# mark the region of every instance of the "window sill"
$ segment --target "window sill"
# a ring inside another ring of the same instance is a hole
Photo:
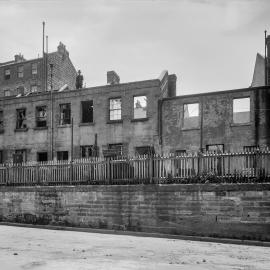
[[[150,119],[147,117],[145,118],[141,118],[131,119],[131,122],[140,122],[147,121]]]
[[[190,128],[183,128],[180,130],[185,131],[189,131],[196,130],[200,130],[200,128],[198,127],[192,127]]]
[[[86,123],[79,123],[79,126],[94,126],[95,124],[95,122],[90,122]]]
[[[19,129],[17,128],[13,131],[16,132],[27,132],[28,130],[28,128],[21,128]]]
[[[233,127],[247,126],[250,126],[251,124],[251,122],[247,122],[249,123],[231,123],[230,126]]]
[[[109,120],[108,119],[107,124],[112,124],[123,123],[123,120],[121,119],[119,120]]]
[[[49,128],[46,126],[44,127],[35,127],[32,129],[37,130],[45,130]]]
[[[64,125],[59,125],[56,127],[61,128],[71,128],[72,125],[70,124],[62,124]]]

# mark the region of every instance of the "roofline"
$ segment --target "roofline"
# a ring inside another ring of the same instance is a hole
[[[264,89],[270,89],[270,86],[258,86],[256,87],[250,87],[237,89],[225,90],[211,92],[201,93],[185,95],[183,95],[172,97],[163,98],[164,101],[169,100],[179,99],[184,98],[198,97],[203,96],[215,95],[219,94],[223,94],[239,92],[246,91],[254,91]]]

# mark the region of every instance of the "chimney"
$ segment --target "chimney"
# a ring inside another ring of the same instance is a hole
[[[107,84],[113,85],[115,84],[119,84],[120,82],[120,78],[116,72],[114,71],[108,71],[107,74]]]
[[[14,56],[16,64],[17,63],[22,62],[26,60],[24,59],[23,55],[19,54],[18,54]]]
[[[57,52],[63,55],[64,56],[69,56],[69,52],[66,50],[66,46],[61,42],[60,42],[57,48]]]
[[[177,76],[175,74],[172,74],[168,75],[168,97],[172,97],[176,96],[176,88]]]

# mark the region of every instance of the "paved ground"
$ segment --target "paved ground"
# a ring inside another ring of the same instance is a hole
[[[66,270],[115,269],[119,270],[124,269],[151,269],[160,270],[185,269],[192,270],[203,269],[207,270],[218,269],[236,269],[243,270],[270,269],[270,247],[263,247],[236,245],[189,241],[116,235],[63,231],[57,231],[41,229],[4,226],[0,226],[0,270],[34,269],[41,270],[47,269],[52,270]]]

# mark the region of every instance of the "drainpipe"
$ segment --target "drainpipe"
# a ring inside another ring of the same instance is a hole
[[[200,151],[203,152],[203,104],[204,106],[203,98],[201,99],[200,112]]]
[[[159,99],[158,102],[158,129],[159,145],[161,145],[162,147],[163,141],[162,134],[163,130],[162,121],[162,109],[163,99]]]

